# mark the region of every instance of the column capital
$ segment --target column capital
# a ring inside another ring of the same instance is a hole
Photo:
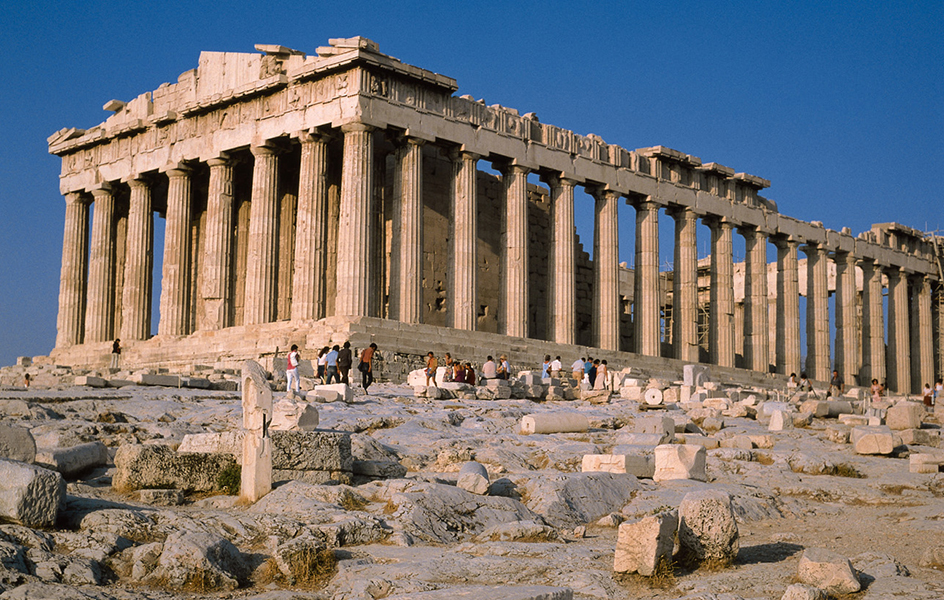
[[[527,167],[509,162],[498,166],[496,168],[503,176],[512,175],[523,175],[527,176],[531,170]]]
[[[658,210],[661,205],[657,202],[651,199],[651,196],[642,196],[635,199],[627,197],[627,203],[633,205],[638,210],[651,210],[653,209]]]
[[[86,204],[87,202],[83,197],[83,193],[79,191],[71,191],[73,192],[68,192],[63,195],[66,205],[75,204]]]
[[[224,167],[231,166],[235,163],[231,156],[224,152],[220,154],[220,156],[208,159],[206,162],[209,167]]]
[[[683,205],[669,205],[666,209],[667,214],[676,220],[682,219],[687,220],[693,220],[697,218],[697,216],[690,206]]]
[[[561,172],[542,172],[539,176],[541,181],[549,185],[575,187],[581,183],[580,179],[574,175]]]
[[[799,248],[800,242],[795,237],[785,234],[773,234],[767,238],[778,248]]]
[[[193,170],[189,165],[183,162],[179,162],[175,163],[169,163],[158,170],[171,178],[189,176]]]
[[[101,186],[95,189],[91,190],[92,196],[96,199],[100,197],[111,196],[114,191],[111,185],[107,183],[103,183]]]
[[[282,153],[282,148],[275,145],[268,141],[265,141],[260,143],[250,145],[250,153],[255,157],[264,156],[273,156]]]
[[[313,127],[308,129],[296,132],[291,136],[298,139],[301,143],[326,142],[334,137],[331,131],[318,127]]]
[[[376,129],[375,127],[362,122],[353,121],[355,122],[344,123],[340,128],[343,133],[363,132],[367,133],[372,131]]]
[[[473,152],[464,149],[465,145],[453,147],[447,150],[448,157],[453,161],[466,160],[477,161],[484,157],[483,155]]]
[[[150,178],[142,176],[138,176],[140,177],[129,178],[126,182],[131,189],[146,189],[151,187],[152,183]]]

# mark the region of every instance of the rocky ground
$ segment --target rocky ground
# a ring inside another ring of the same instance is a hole
[[[281,481],[269,495],[250,507],[223,493],[189,493],[178,506],[164,494],[117,493],[112,487],[115,451],[128,444],[179,444],[186,434],[237,431],[242,420],[239,392],[133,386],[117,388],[0,389],[2,422],[29,428],[38,448],[65,448],[98,440],[109,448],[109,463],[68,479],[66,504],[52,528],[32,528],[10,523],[0,526],[0,598],[42,599],[299,598],[342,600],[392,598],[571,598],[612,600],[636,598],[769,599],[818,597],[810,588],[787,588],[798,582],[798,566],[806,549],[821,548],[850,559],[864,590],[842,598],[944,599],[944,473],[910,473],[909,454],[941,452],[935,448],[901,444],[890,455],[860,455],[839,438],[836,418],[813,417],[809,425],[771,432],[757,394],[733,393],[726,417],[686,403],[644,411],[640,402],[614,395],[608,403],[568,400],[425,398],[406,385],[376,384],[368,397],[357,389],[353,403],[319,403],[320,429],[350,432],[354,460],[405,466],[406,476],[391,479],[355,477],[354,486]],[[707,488],[728,492],[737,520],[739,548],[732,566],[676,564],[653,577],[613,573],[619,524],[678,507],[687,493]],[[654,415],[674,418],[678,442],[705,434],[725,447],[707,449],[706,480],[655,481],[626,474],[580,472],[583,455],[617,453],[638,448],[638,423]],[[520,435],[519,424],[525,414],[577,412],[590,421],[587,432]],[[486,496],[456,488],[460,468],[473,459],[487,468],[490,484]],[[937,445],[937,421],[931,413],[925,417],[926,444]],[[186,565],[197,558],[206,562],[197,580]]]

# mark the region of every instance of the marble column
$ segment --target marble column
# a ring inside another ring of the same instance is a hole
[[[923,275],[917,275],[912,280],[912,307],[910,312],[912,321],[911,345],[912,367],[912,391],[918,391],[926,383],[933,385],[934,381],[933,347],[931,309],[931,296],[930,283],[927,277]]]
[[[618,192],[599,189],[595,191],[594,251],[593,258],[594,277],[593,298],[593,318],[594,346],[606,350],[619,350],[619,321],[620,317],[619,278],[618,207],[620,196]]]
[[[799,305],[798,256],[798,243],[793,240],[782,238],[776,241],[778,252],[777,286],[776,337],[776,358],[777,372],[786,375],[795,373],[798,377],[802,369],[801,364],[800,318]]]
[[[372,271],[371,264],[370,226],[373,184],[373,128],[365,124],[354,122],[341,127],[344,135],[337,246],[337,268],[335,314],[339,316],[367,316],[369,312],[369,282]]]
[[[888,389],[903,394],[911,393],[911,377],[910,334],[908,292],[908,284],[906,275],[898,267],[890,267],[885,271],[888,278],[888,341],[886,355]]]
[[[709,330],[709,347],[710,359],[713,364],[726,367],[735,367],[735,353],[733,259],[733,225],[720,219],[708,221],[711,232],[711,240]]]
[[[325,318],[326,231],[327,197],[328,192],[327,169],[328,138],[321,133],[305,133],[300,137],[301,151],[297,221],[296,222],[295,255],[291,317],[295,320],[311,320]]]
[[[518,337],[528,337],[528,305],[528,208],[527,183],[528,169],[518,165],[508,165],[503,172],[504,196],[505,204],[503,212],[503,246],[501,282],[501,306],[499,330],[506,335]]]
[[[109,186],[92,191],[94,200],[92,216],[92,226],[89,263],[88,288],[85,323],[85,343],[106,341],[113,338],[115,236],[115,199]]]
[[[451,267],[448,280],[450,284],[448,320],[449,326],[459,329],[475,331],[477,323],[477,245],[478,241],[477,222],[477,162],[480,157],[473,153],[456,150],[452,155],[453,167],[453,189]]]
[[[699,362],[697,299],[697,222],[694,212],[686,207],[678,207],[671,212],[675,222],[675,235],[673,289],[673,343],[675,358],[690,362]]]
[[[831,378],[830,359],[830,342],[828,296],[828,267],[825,249],[817,245],[812,244],[802,247],[807,256],[807,347],[806,372],[811,379],[828,382]]]
[[[885,356],[885,335],[882,269],[871,260],[863,260],[860,265],[863,271],[863,284],[862,303],[863,307],[862,330],[862,367],[860,377],[861,386],[869,386],[873,378],[883,383],[886,379]]]
[[[166,171],[169,183],[167,197],[167,205],[160,303],[160,316],[158,326],[158,334],[165,336],[179,336],[189,334],[190,260],[191,228],[191,170],[181,165]]]
[[[122,304],[122,323],[120,336],[123,341],[144,340],[150,336],[151,291],[152,287],[153,217],[151,187],[148,180],[138,178],[129,180],[130,192],[130,201],[127,225],[126,248]]]
[[[634,331],[638,353],[650,356],[660,356],[661,352],[659,268],[659,251],[658,204],[648,200],[644,200],[636,202],[636,224],[634,290],[634,305],[633,309]]]
[[[62,255],[56,347],[59,348],[82,343],[84,334],[87,274],[88,270],[88,235],[89,206],[78,192],[71,192],[64,195],[66,205]]]
[[[547,328],[549,340],[562,344],[574,344],[576,340],[576,275],[574,213],[574,190],[576,182],[564,177],[555,177],[548,180],[551,203],[551,248],[549,254],[549,284],[548,323]]]
[[[278,177],[278,154],[276,149],[268,146],[254,146],[250,149],[255,159],[253,170],[247,257],[244,325],[266,323],[275,321],[277,311],[276,299],[277,295],[279,200]]]
[[[390,300],[389,312],[391,317],[406,323],[421,323],[423,299],[423,209],[422,186],[422,139],[406,138],[396,152],[396,165],[394,175],[392,241]]]
[[[858,372],[858,358],[859,354],[856,339],[856,319],[857,313],[856,258],[850,253],[837,253],[835,258],[836,268],[836,294],[835,298],[836,318],[835,363],[834,368],[839,371],[847,386],[853,386],[857,381],[856,376]],[[866,382],[857,382],[863,386]]]
[[[745,239],[746,249],[745,280],[745,307],[744,356],[746,365],[752,370],[764,373],[769,372],[769,336],[767,286],[767,262],[766,258],[767,238],[763,232],[753,227],[746,227],[739,230]]]
[[[199,330],[217,330],[229,327],[232,323],[233,306],[232,291],[232,271],[234,212],[233,167],[231,160],[221,157],[209,160],[210,173],[206,216],[205,237],[205,261],[202,280],[203,314],[198,325]]]

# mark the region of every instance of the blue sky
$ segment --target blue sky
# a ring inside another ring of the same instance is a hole
[[[944,160],[944,2],[669,2],[329,2],[163,2],[157,3],[19,2],[0,3],[0,40],[4,41],[0,116],[0,365],[11,364],[18,355],[46,354],[54,346],[64,205],[58,190],[59,159],[46,153],[46,138],[61,127],[92,127],[108,116],[100,107],[110,99],[128,100],[196,66],[200,50],[252,52],[255,43],[281,44],[311,53],[331,37],[365,36],[379,43],[383,53],[457,79],[460,92],[538,115],[541,120],[632,149],[661,144],[773,181],[764,195],[778,202],[781,213],[858,233],[879,222],[896,221],[923,230],[944,228],[941,182]],[[632,211],[621,209],[622,231],[632,231]],[[593,215],[591,206],[580,199],[577,214]],[[624,242],[620,258],[631,262],[632,248]],[[592,228],[578,223],[588,245]]]

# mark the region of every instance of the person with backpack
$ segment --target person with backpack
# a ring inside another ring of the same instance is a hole
[[[286,375],[287,379],[286,388],[287,392],[292,393],[294,384],[294,392],[300,392],[300,382],[298,374],[298,365],[300,361],[300,356],[297,345],[293,344],[287,357]]]

